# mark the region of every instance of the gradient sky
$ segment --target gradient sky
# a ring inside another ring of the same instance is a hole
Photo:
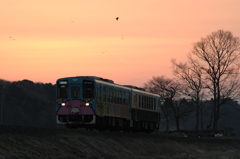
[[[114,83],[141,86],[154,76],[161,76],[172,77],[171,62],[172,57],[182,62],[186,60],[186,54],[190,52],[193,43],[217,30],[221,29],[231,31],[234,36],[240,37],[240,0],[182,0],[0,0],[0,55],[0,78],[11,81],[16,81],[26,79],[36,82],[53,83],[59,78],[73,76],[82,76],[87,75],[98,76],[114,80]],[[119,17],[118,21],[114,18]]]

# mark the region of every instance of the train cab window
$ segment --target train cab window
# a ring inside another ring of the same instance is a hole
[[[75,86],[74,85],[71,89],[71,97],[74,98],[79,98],[80,96],[80,91],[79,87]]]
[[[68,96],[68,81],[59,81],[58,84],[58,98],[67,98]]]
[[[84,99],[89,98],[93,98],[94,96],[94,82],[89,80],[83,80],[83,97]]]

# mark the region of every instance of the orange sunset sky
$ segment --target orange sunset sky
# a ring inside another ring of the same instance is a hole
[[[160,76],[173,77],[171,67],[171,59],[174,58],[178,61],[185,61],[187,53],[191,52],[192,44],[195,42],[217,30],[221,29],[231,31],[234,36],[240,37],[240,0],[193,0],[0,0],[0,68],[0,78],[11,81],[16,81],[26,79],[36,82],[53,83],[59,78],[73,76],[82,76],[86,75],[97,76],[114,80],[115,83],[141,86],[154,76]],[[119,17],[118,22],[115,17]]]

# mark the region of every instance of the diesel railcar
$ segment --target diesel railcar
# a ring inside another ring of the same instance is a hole
[[[93,76],[78,76],[76,77],[70,77],[58,79],[56,83],[57,100],[56,107],[56,119],[58,124],[63,124],[69,128],[84,127],[87,129],[112,130],[118,130],[138,132],[142,131],[147,132],[151,132],[159,128],[160,120],[160,108],[159,95],[147,92],[144,89],[129,85],[122,85],[116,84],[111,80]]]

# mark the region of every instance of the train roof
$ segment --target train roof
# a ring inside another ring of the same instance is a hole
[[[78,76],[74,77],[71,77],[61,78],[57,80],[61,80],[73,78],[73,79],[76,78],[87,78],[95,80],[97,83],[101,83],[103,84],[110,85],[112,86],[121,88],[131,90],[135,92],[145,93],[153,95],[159,96],[159,95],[152,93],[148,92],[143,88],[131,85],[122,85],[114,83],[114,81],[109,79],[101,78],[103,77],[93,76]]]
[[[130,85],[122,85],[113,83],[109,83],[101,80],[96,79],[95,81],[98,83],[104,84],[110,86],[121,88],[127,90],[140,93],[142,94],[146,94],[159,97],[159,98],[161,97],[157,94],[153,94],[155,93],[148,92],[143,88],[138,87]]]
[[[114,81],[109,79],[101,78],[103,77],[91,76],[78,76],[74,77],[68,77],[57,79],[60,80],[72,78],[87,78],[96,80],[100,80],[111,83],[114,83]]]
[[[136,89],[143,91],[147,91],[143,88],[130,85],[123,85],[123,86]]]

